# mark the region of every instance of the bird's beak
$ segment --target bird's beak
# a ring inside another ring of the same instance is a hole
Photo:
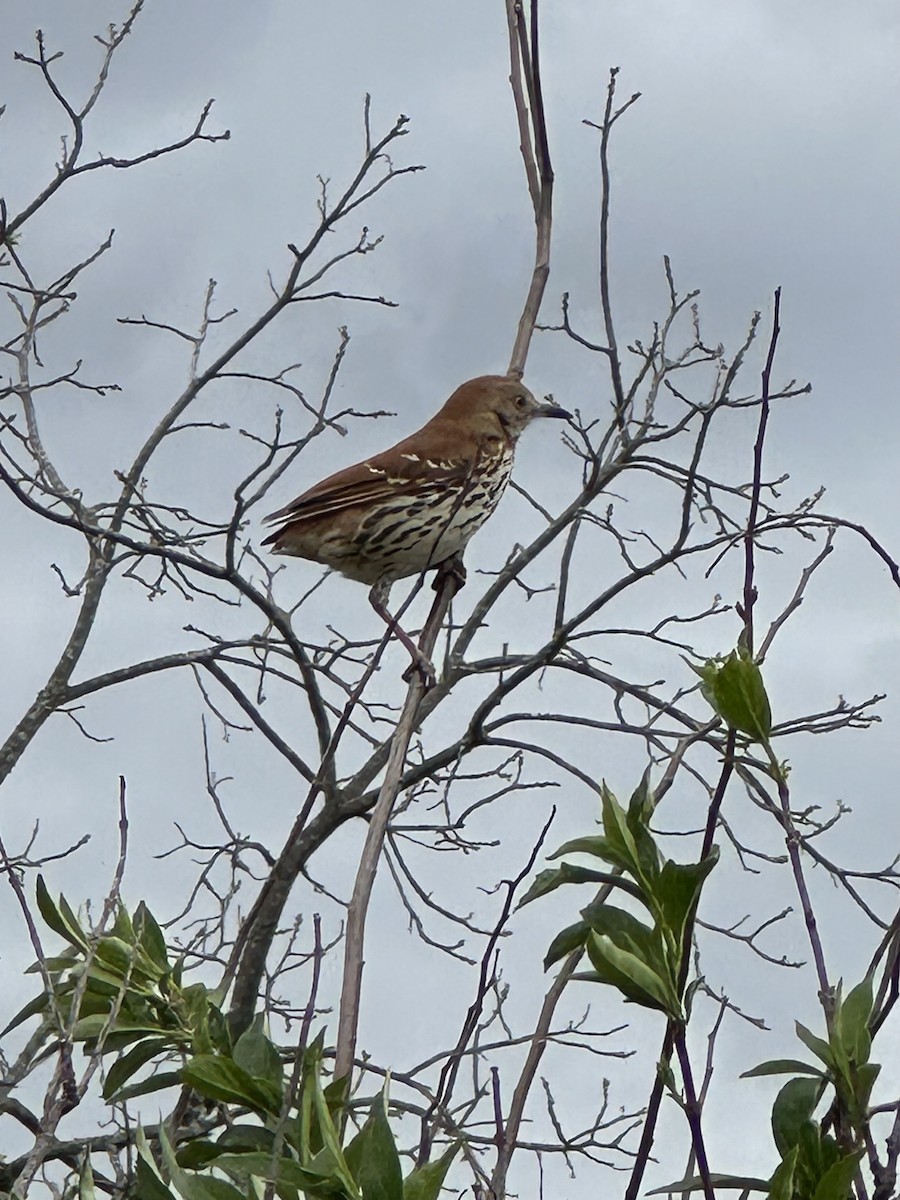
[[[534,413],[535,417],[540,417],[566,419],[571,418],[571,413],[559,406],[553,403],[548,403],[540,406]]]

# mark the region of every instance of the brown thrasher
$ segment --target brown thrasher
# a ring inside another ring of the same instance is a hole
[[[265,519],[281,526],[263,542],[275,551],[324,564],[349,578],[371,585],[370,603],[409,650],[416,665],[430,675],[430,665],[385,607],[392,582],[451,564],[464,580],[458,560],[471,537],[492,514],[510,478],[517,439],[535,417],[567,418],[571,414],[552,403],[541,404],[517,377],[492,375],[475,378],[458,387],[435,416],[418,431],[383,452],[328,477]]]

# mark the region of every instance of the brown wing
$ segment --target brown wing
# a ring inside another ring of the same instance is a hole
[[[456,483],[462,484],[470,473],[471,463],[459,458],[427,457],[402,442],[390,450],[340,471],[320,482],[288,504],[265,518],[266,522],[276,522],[284,526],[300,520],[310,520],[332,515],[360,505],[366,506],[403,495],[413,499],[434,487]],[[280,530],[265,539],[264,544],[270,544],[278,538]]]

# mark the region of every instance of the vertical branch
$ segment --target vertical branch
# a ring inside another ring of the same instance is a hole
[[[753,618],[757,592],[754,579],[755,569],[755,539],[760,503],[763,454],[771,401],[771,378],[780,332],[781,287],[774,291],[773,323],[765,363],[762,371],[760,412],[753,459],[753,478],[750,503],[744,540],[744,575],[742,604],[738,611],[744,622],[742,641],[748,653],[753,654],[754,632]],[[765,749],[769,759],[771,775],[776,784],[790,862],[816,969],[820,997],[828,1029],[832,1028],[834,1000],[815,914],[803,870],[799,834],[794,824],[790,804],[790,794],[785,772],[770,745],[766,742]]]
[[[625,395],[618,352],[610,298],[609,275],[609,243],[610,181],[608,147],[612,126],[618,114],[614,115],[612,108],[615,96],[616,78],[619,68],[611,68],[604,117],[601,133],[600,157],[601,177],[601,204],[599,237],[600,279],[601,301],[615,402],[620,429],[623,429],[625,418]]]
[[[515,1087],[501,1142],[499,1124],[497,1161],[491,1179],[491,1195],[499,1200],[506,1195],[506,1180],[512,1156],[515,1150],[528,1096],[546,1046],[553,1015],[565,988],[575,971],[584,953],[579,947],[568,956],[546,994],[530,1044],[526,1060]]]
[[[623,440],[628,440],[627,413],[632,398],[626,392],[623,383],[610,295],[609,241],[610,199],[609,140],[614,123],[640,98],[640,93],[635,93],[616,110],[614,106],[618,68],[614,67],[610,70],[603,121],[600,125],[586,119],[583,123],[600,131],[600,148],[601,189],[599,231],[599,279],[601,304],[607,345],[602,349],[609,361],[614,397],[616,425]]]
[[[531,0],[530,33],[526,26],[521,0],[505,0],[508,26],[511,70],[510,77],[520,137],[520,144],[535,220],[535,262],[531,281],[518,328],[508,368],[509,374],[522,375],[549,273],[552,215],[553,172],[549,152],[540,73],[538,31],[538,0]]]
[[[755,556],[754,542],[760,503],[763,451],[770,408],[770,381],[780,330],[780,314],[781,288],[777,287],[774,294],[773,326],[762,376],[761,401],[757,436],[754,448],[753,475],[750,504],[744,540],[745,560],[742,604],[738,611],[744,622],[743,642],[749,655],[753,653],[753,611],[757,593],[754,582]]]
[[[806,883],[801,855],[801,837],[794,823],[790,800],[790,793],[784,766],[779,762],[770,744],[766,743],[764,747],[769,758],[770,772],[776,783],[781,812],[780,816],[793,875],[813,956],[819,989],[819,999],[822,1005],[827,1027],[831,1033],[834,1014],[834,993],[829,980],[822,942],[809,890]]]
[[[701,1124],[701,1106],[697,1096],[687,1049],[685,1027],[680,1023],[675,1038],[675,1044],[681,1070],[684,1089],[684,1108],[691,1131],[692,1143],[697,1163],[698,1171],[702,1184],[705,1200],[715,1200]]]
[[[344,961],[335,1058],[335,1079],[350,1076],[355,1054],[359,1020],[365,930],[368,908],[389,819],[399,791],[403,767],[425,687],[421,672],[413,672],[404,705],[392,740],[383,782],[372,814],[349,905],[344,946]],[[451,570],[441,570],[436,581],[437,594],[419,643],[420,651],[427,657],[431,656],[444,618],[460,582],[459,576]]]
[[[537,212],[540,202],[540,185],[532,138],[528,99],[525,94],[531,92],[523,76],[523,66],[528,71],[529,63],[527,59],[523,62],[521,51],[520,26],[521,10],[519,0],[506,0],[506,6],[510,59],[510,74],[509,79],[513,92],[520,142],[520,151],[522,156],[533,209]]]
[[[519,885],[530,875],[557,811],[553,806],[524,866],[513,879],[502,881],[507,893],[500,914],[484,948],[475,998],[467,1012],[457,1044],[446,1059],[432,1101],[422,1117],[422,1136],[420,1143],[418,1160],[420,1164],[428,1161],[434,1130],[431,1126],[431,1119],[439,1110],[450,1111],[452,1095],[465,1053],[482,1017],[484,1002],[497,968],[498,944],[506,929]],[[507,1152],[499,1096],[499,1076],[492,1067],[496,1134],[498,1160],[504,1159]],[[501,1193],[492,1186],[493,1194],[498,1197]]]

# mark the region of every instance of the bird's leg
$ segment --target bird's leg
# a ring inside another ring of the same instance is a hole
[[[433,590],[438,592],[442,589],[447,578],[452,577],[455,581],[454,595],[465,586],[467,579],[467,572],[461,556],[456,555],[439,564],[433,583]]]
[[[431,627],[437,613],[443,614],[445,602],[448,607],[457,592],[465,585],[467,574],[461,555],[455,555],[438,565],[432,587],[436,594],[431,612],[425,626],[426,631]],[[416,669],[422,670],[422,661],[428,664],[431,672],[431,680],[423,673],[427,690],[435,681],[434,668],[417,646],[417,657],[403,675],[404,680],[409,681]]]
[[[412,659],[411,670],[416,670],[421,674],[426,691],[435,684],[436,677],[433,665],[389,611],[386,603],[390,585],[379,583],[370,589],[369,598],[371,606],[392,632],[410,653]],[[405,672],[404,679],[409,676]]]

